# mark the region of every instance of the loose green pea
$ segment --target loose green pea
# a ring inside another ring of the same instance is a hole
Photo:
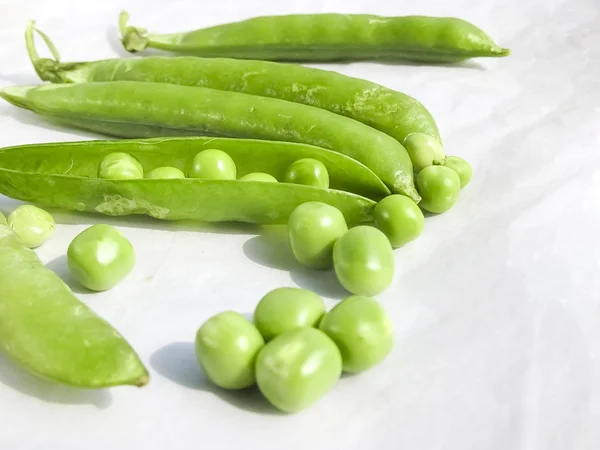
[[[137,159],[126,153],[117,152],[106,155],[100,163],[98,174],[99,178],[106,179],[122,180],[123,179],[140,179],[144,177],[143,167]]]
[[[7,221],[6,218],[2,212],[0,212],[0,224],[5,225],[7,225]]]
[[[285,172],[284,178],[284,182],[289,183],[299,184],[312,186],[327,189],[329,186],[329,175],[326,166],[321,161],[310,158],[303,158],[292,163]]]
[[[472,177],[472,167],[467,161],[462,158],[455,156],[449,156],[445,158],[443,165],[456,171],[459,177],[460,181],[460,185],[461,189],[465,187],[470,181]]]
[[[334,267],[338,279],[344,288],[353,294],[371,296],[383,291],[390,285],[393,279],[395,263],[392,247],[386,235],[374,227],[366,226],[359,226],[349,230],[335,243],[333,255]]]
[[[422,170],[416,177],[416,185],[422,199],[419,205],[422,208],[433,213],[442,213],[450,209],[456,202],[459,196],[461,184],[459,175],[453,169],[443,166],[431,166]]]
[[[424,216],[421,210],[414,201],[407,197],[402,195],[391,195],[381,200],[376,206],[373,214],[375,225],[389,238],[392,247],[398,248],[415,239],[422,233],[424,226]]]
[[[247,174],[240,178],[240,181],[250,181],[269,182],[273,182],[277,183],[278,181],[276,178],[269,174],[260,172],[254,172],[256,173],[251,173]]]
[[[315,327],[325,312],[325,306],[320,296],[308,290],[298,288],[284,287],[273,290],[265,295],[258,304],[254,313],[254,322],[264,338],[268,341],[285,332],[299,328]]]
[[[321,202],[307,202],[298,206],[291,214],[288,223],[288,232],[293,253],[300,264],[310,267],[323,269],[330,268],[333,263],[332,255],[335,242],[348,230],[343,214],[336,208]]]
[[[191,170],[189,174],[190,178],[198,178],[208,180],[236,180],[236,166],[234,161],[228,154],[221,150],[215,149],[209,149],[200,152],[194,157]]]
[[[393,347],[394,335],[392,322],[382,306],[373,298],[358,296],[352,296],[342,301],[323,317],[319,328],[333,340],[341,351],[344,371],[354,373],[364,371],[382,362],[390,353]]]
[[[210,318],[201,326],[196,335],[196,354],[198,362],[209,379],[218,386],[227,389],[237,390],[246,388],[255,384],[255,364],[258,353],[264,344],[264,340],[257,328],[243,316],[237,312],[225,311]]]
[[[443,148],[439,141],[436,138],[426,134],[417,132],[413,132],[406,137],[403,144],[409,154],[410,157],[413,164],[413,169],[415,173],[419,173],[424,168],[432,165],[435,161],[439,161],[443,160],[445,156]]]
[[[122,281],[131,271],[135,264],[135,252],[131,243],[118,230],[111,226],[102,224],[97,224],[83,231],[71,243],[67,252],[68,267],[77,281],[86,288],[93,291],[104,291],[112,288]]]
[[[323,332],[314,328],[303,328],[290,331],[280,335],[265,345],[258,355],[256,366],[256,378],[259,389],[271,404],[282,411],[291,413],[299,411],[308,407],[329,392],[339,379],[342,371],[342,360],[340,351],[333,341]]]
[[[147,174],[147,178],[152,179],[181,179],[185,178],[185,174],[178,168],[165,166],[166,167],[159,167],[153,170]]]
[[[21,239],[26,246],[30,248],[36,248],[44,244],[50,238],[54,231],[55,222],[52,216],[44,210],[32,205],[23,205],[16,208],[7,218],[7,223]]]

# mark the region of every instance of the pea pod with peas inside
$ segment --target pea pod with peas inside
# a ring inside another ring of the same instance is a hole
[[[118,332],[79,301],[61,279],[43,265],[34,252],[27,247],[8,226],[0,224],[0,349],[27,370],[38,376],[78,387],[97,388],[119,385],[145,385],[148,380],[148,373],[137,354]]]
[[[34,35],[35,27],[33,22],[27,27],[26,38],[27,47],[32,64],[41,79],[55,83],[70,83],[124,81],[159,82],[238,92],[284,100],[316,107],[354,119],[381,131],[401,142],[411,133],[421,132],[440,140],[438,128],[430,112],[418,101],[410,96],[369,81],[344,75],[336,72],[290,64],[260,61],[220,58],[174,57],[150,56],[142,58],[121,58],[87,62],[61,63],[58,52],[48,36],[38,30],[50,49],[55,59],[41,58],[35,48]]]
[[[238,58],[295,61],[400,60],[436,63],[453,63],[476,57],[501,57],[509,55],[510,51],[500,47],[483,31],[467,21],[451,17],[406,16],[400,17],[386,17],[364,14],[299,14],[257,17],[182,33],[162,34],[150,34],[144,29],[128,26],[128,13],[122,12],[120,18],[120,28],[124,47],[131,52],[152,48],[176,53],[200,56],[222,56]]]
[[[159,83],[119,81],[115,82],[95,82],[70,85],[52,85],[11,87],[0,91],[0,96],[15,105],[73,126],[120,137],[147,137],[177,134],[214,135],[252,138],[310,144],[344,154],[360,162],[369,168],[395,193],[403,193],[417,202],[420,198],[414,185],[412,163],[404,147],[393,138],[357,121],[318,108],[281,100],[240,93]]]
[[[229,153],[236,162],[241,175],[259,170],[264,171],[283,172],[289,160],[275,156],[295,154],[291,147],[324,161],[331,170],[331,183],[338,186],[356,182],[354,175],[378,181],[367,169],[342,155],[298,144],[221,138],[194,137],[139,140],[95,141],[26,145],[0,150],[0,194],[32,203],[74,211],[84,211],[116,216],[121,215],[144,214],[167,220],[189,219],[212,222],[237,221],[265,224],[285,224],[296,206],[309,201],[319,201],[338,208],[350,225],[371,221],[375,202],[365,197],[344,191],[283,183],[267,183],[259,181],[180,179],[133,179],[117,180],[99,179],[97,175],[100,163],[106,155],[118,152],[126,152],[139,161],[146,171],[162,166],[171,166],[187,172],[195,155],[203,148],[218,148]]]

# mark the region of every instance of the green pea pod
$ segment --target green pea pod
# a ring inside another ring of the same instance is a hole
[[[256,17],[238,22],[224,24],[183,33],[163,34],[150,34],[144,29],[128,26],[128,13],[121,12],[120,27],[124,47],[131,53],[151,48],[177,53],[201,56],[220,56],[247,59],[298,61],[405,60],[434,63],[453,63],[476,57],[500,57],[509,55],[509,50],[498,46],[487,34],[473,24],[457,18],[417,16],[389,17],[361,14],[303,14]]]
[[[402,193],[417,201],[421,200],[413,183],[412,163],[404,147],[392,137],[354,120],[318,108],[271,98],[205,88],[181,86],[171,84],[121,81],[117,82],[98,82],[69,85],[51,85],[10,87],[0,91],[0,96],[18,106],[75,126],[92,129],[96,126],[86,127],[86,123],[100,123],[109,135],[131,138],[136,129],[130,126],[159,127],[160,131],[153,133],[151,128],[136,137],[147,137],[152,134],[164,135],[164,129],[170,129],[172,133],[242,137],[310,144],[336,151],[359,161],[369,168],[395,193]]]
[[[58,52],[48,36],[36,29],[32,21],[26,30],[26,42],[30,58],[39,77],[43,80],[55,83],[71,83],[117,81],[132,81],[159,82],[202,87],[227,91],[233,91],[290,101],[320,108],[357,120],[389,135],[401,142],[411,133],[424,133],[441,141],[436,123],[429,111],[419,102],[410,96],[369,81],[347,76],[336,72],[306,67],[300,65],[238,59],[152,56],[141,58],[129,58],[73,63],[61,63]],[[40,58],[35,48],[34,34],[36,30],[44,40],[55,59]]]
[[[310,201],[320,201],[338,208],[350,224],[371,221],[375,202],[364,197],[347,192],[293,184],[227,180],[173,179],[152,179],[110,180],[97,178],[98,166],[105,155],[115,152],[127,152],[139,160],[146,170],[162,166],[170,166],[186,171],[199,147],[223,149],[237,155],[242,172],[250,172],[260,165],[250,157],[262,154],[254,149],[283,146],[284,149],[297,144],[197,137],[187,138],[115,141],[96,141],[27,145],[0,150],[0,193],[13,198],[42,205],[74,211],[85,211],[115,216],[145,214],[159,219],[172,220],[190,219],[211,222],[238,221],[262,224],[278,224],[287,223],[289,216],[298,205]],[[263,161],[266,166],[281,171],[284,165],[273,156],[278,150],[265,150]]]
[[[131,346],[107,323],[95,314],[76,298],[62,280],[44,266],[33,251],[27,248],[8,226],[0,224],[0,349],[26,369],[35,375],[73,386],[92,388],[99,388],[120,385],[131,385],[142,386],[148,382],[148,372]]]

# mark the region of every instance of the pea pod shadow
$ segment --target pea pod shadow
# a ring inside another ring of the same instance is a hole
[[[199,390],[218,397],[237,408],[261,414],[272,415],[285,415],[269,404],[256,387],[238,391],[229,391],[222,389],[210,382],[202,372],[196,360],[193,342],[174,342],[156,350],[151,356],[150,365],[156,372],[165,378],[185,388]]]
[[[260,230],[260,234],[246,241],[243,246],[243,252],[249,259],[258,264],[276,270],[288,271],[292,279],[299,287],[307,289],[327,298],[341,299],[349,295],[338,282],[333,270],[317,270],[304,267],[297,262],[293,254],[288,237],[287,226],[283,225],[263,226]]]
[[[0,383],[24,394],[28,396],[37,398],[47,403],[78,405],[76,404],[89,404],[94,406],[99,409],[105,409],[111,406],[112,402],[112,397],[110,391],[106,389],[95,390],[91,390],[72,387],[56,383],[36,377],[28,373],[16,365],[6,357],[0,355]]]

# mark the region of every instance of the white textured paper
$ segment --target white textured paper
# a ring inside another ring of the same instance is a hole
[[[448,153],[463,156],[473,164],[474,178],[450,213],[428,219],[421,239],[396,252],[397,272],[392,288],[378,297],[391,314],[397,330],[397,348],[384,364],[365,374],[344,378],[330,394],[306,412],[292,416],[278,415],[256,395],[223,393],[206,382],[195,364],[192,343],[196,329],[210,315],[229,308],[249,314],[260,297],[271,288],[289,285],[310,288],[326,297],[330,306],[344,295],[331,273],[307,271],[295,265],[277,233],[259,236],[257,227],[173,225],[140,218],[122,220],[59,214],[55,238],[38,251],[42,260],[66,278],[64,253],[72,237],[97,220],[119,226],[135,245],[139,262],[128,280],[110,292],[93,295],[76,293],[129,339],[151,371],[151,383],[143,389],[119,388],[94,392],[72,390],[33,379],[0,356],[0,448],[8,450],[202,449],[321,450],[590,450],[600,448],[600,129],[600,5],[597,0],[424,0],[412,2],[386,0],[214,1],[103,0],[93,2],[58,0],[0,0],[0,86],[38,83],[25,51],[23,35],[27,19],[36,19],[40,28],[52,37],[66,61],[121,57],[116,27],[119,8],[128,8],[134,24],[159,32],[185,30],[258,15],[300,12],[364,12],[392,15],[418,14],[458,16],[473,22],[514,53],[508,59],[478,60],[454,68],[362,63],[328,66],[350,75],[369,79],[418,97],[436,116]],[[81,139],[87,135],[59,129],[4,103],[0,105],[0,146],[37,142]],[[0,210],[11,210],[17,203],[0,196]]]

